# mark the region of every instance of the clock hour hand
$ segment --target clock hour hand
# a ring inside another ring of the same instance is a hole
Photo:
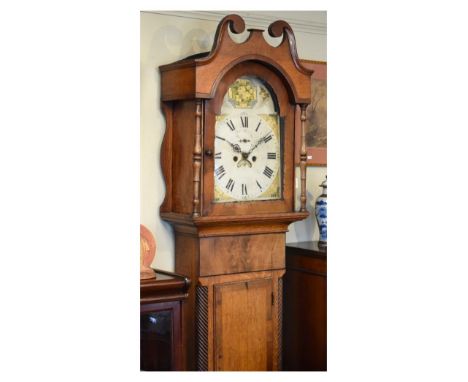
[[[233,148],[234,152],[241,153],[241,150],[239,145],[238,144],[234,144],[224,138],[220,137],[221,136],[217,136],[215,137],[226,142]]]

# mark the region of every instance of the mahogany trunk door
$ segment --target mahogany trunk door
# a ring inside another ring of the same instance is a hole
[[[216,285],[214,289],[215,299],[215,370],[233,371],[240,370],[248,371],[273,370],[273,351],[272,288],[272,279],[261,279],[229,284]],[[242,348],[243,352],[238,351]]]

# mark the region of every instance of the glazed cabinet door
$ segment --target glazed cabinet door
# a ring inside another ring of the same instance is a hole
[[[140,371],[169,371],[182,370],[180,314],[180,301],[142,305],[140,309]]]
[[[261,371],[273,369],[273,286],[272,279],[258,279],[234,283],[214,285],[214,370],[233,371],[239,370],[248,371]]]

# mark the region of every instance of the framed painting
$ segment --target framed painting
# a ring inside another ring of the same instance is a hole
[[[306,111],[306,132],[305,136],[307,153],[307,166],[327,166],[327,66],[326,62],[306,60],[301,60],[301,64],[305,67],[314,71],[312,75],[312,85],[311,102]],[[295,157],[296,164],[299,164],[300,142],[300,128],[296,132],[296,159]],[[296,107],[296,121],[300,126],[300,107]]]

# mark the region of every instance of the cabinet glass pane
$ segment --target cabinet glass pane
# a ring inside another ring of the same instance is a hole
[[[166,371],[171,370],[172,366],[171,362],[172,354],[172,311],[160,311],[142,314],[140,316],[140,369],[143,371]]]

